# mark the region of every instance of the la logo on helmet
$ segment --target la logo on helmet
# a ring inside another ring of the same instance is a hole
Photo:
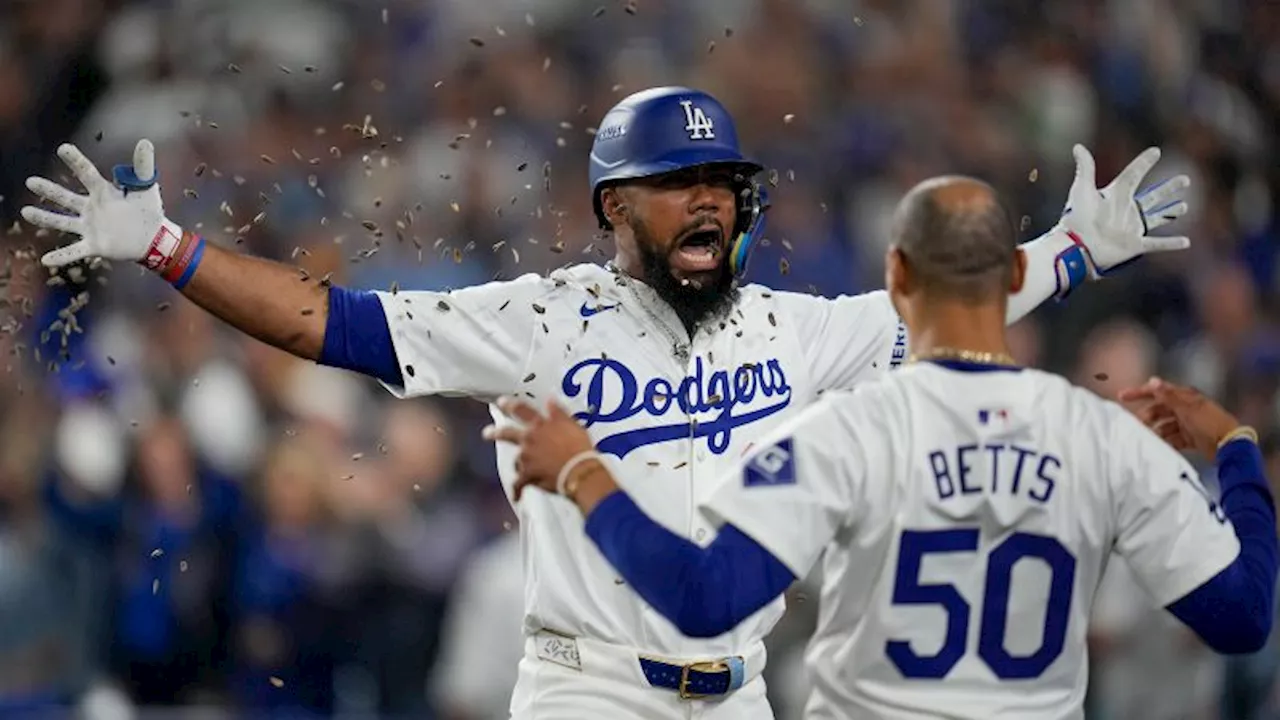
[[[701,108],[693,106],[693,101],[685,100],[680,103],[684,110],[686,122],[685,130],[689,133],[690,140],[714,139],[714,125]]]

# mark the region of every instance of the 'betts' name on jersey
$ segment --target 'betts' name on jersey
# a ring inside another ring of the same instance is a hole
[[[1052,454],[1010,443],[970,443],[943,450],[934,450],[927,454],[927,465],[931,468],[938,500],[945,500],[955,497],[991,493],[1004,493],[1016,496],[1023,494],[1036,502],[1045,503],[1052,496],[1057,478],[1063,466],[1062,460]],[[985,455],[985,461],[975,473],[974,455]]]

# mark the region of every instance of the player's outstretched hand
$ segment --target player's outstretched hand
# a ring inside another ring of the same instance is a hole
[[[1186,192],[1191,183],[1188,175],[1177,175],[1140,190],[1139,185],[1161,157],[1159,147],[1151,147],[1140,153],[1106,188],[1097,189],[1094,157],[1084,145],[1073,146],[1076,172],[1060,225],[1075,233],[1088,251],[1090,276],[1095,279],[1147,253],[1187,249],[1190,245],[1190,238],[1179,236],[1154,236],[1149,233],[1181,217],[1188,211]]]
[[[1142,386],[1121,392],[1119,398],[1140,420],[1177,450],[1196,450],[1212,462],[1222,440],[1241,426],[1238,419],[1215,402],[1193,388],[1171,383],[1159,378],[1152,378]]]
[[[102,258],[113,260],[142,261],[155,251],[156,243],[164,241],[165,216],[156,174],[154,148],[149,140],[143,139],[136,144],[132,166],[121,165],[113,168],[114,183],[107,180],[96,167],[74,144],[62,144],[56,152],[88,193],[82,194],[43,177],[29,177],[26,186],[38,196],[59,206],[58,211],[32,206],[22,207],[21,212],[23,218],[37,227],[76,235],[79,239],[73,243],[46,253],[41,262],[47,267],[59,267],[85,259]],[[167,238],[176,244],[178,238]]]
[[[496,442],[507,442],[518,445],[520,449],[515,464],[518,476],[514,491],[514,499],[518,502],[525,487],[531,485],[552,493],[558,492],[557,483],[563,468],[576,457],[592,450],[594,446],[585,429],[555,401],[549,401],[545,415],[528,403],[515,398],[505,397],[498,401],[499,408],[516,423],[502,426],[489,425],[483,431],[484,438]]]

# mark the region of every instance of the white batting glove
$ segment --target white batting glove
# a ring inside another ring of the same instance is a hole
[[[45,267],[60,267],[86,259],[98,258],[138,262],[176,282],[182,273],[169,277],[175,271],[186,270],[201,239],[184,236],[182,229],[165,217],[155,165],[154,146],[144,138],[136,144],[132,166],[116,166],[113,172],[114,184],[102,176],[94,164],[73,144],[62,144],[56,152],[88,192],[85,196],[45,178],[29,177],[25,185],[33,192],[71,212],[66,214],[32,206],[22,207],[21,214],[28,222],[42,228],[78,235],[80,240],[49,252],[41,258]]]
[[[1109,185],[1098,191],[1094,158],[1084,146],[1077,144],[1072,149],[1077,164],[1075,177],[1060,224],[1083,249],[1085,269],[1090,279],[1096,279],[1147,253],[1181,250],[1190,247],[1190,238],[1179,236],[1150,236],[1150,232],[1183,216],[1189,210],[1184,195],[1191,182],[1187,175],[1178,175],[1139,191],[1139,184],[1161,157],[1160,148],[1152,147],[1139,154]],[[1064,279],[1065,268],[1060,268],[1060,288]]]

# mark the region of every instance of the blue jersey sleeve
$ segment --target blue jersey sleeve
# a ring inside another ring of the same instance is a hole
[[[1263,459],[1257,445],[1247,440],[1238,440],[1225,445],[1218,454],[1222,509],[1232,524],[1240,543],[1240,552],[1233,562],[1201,586],[1166,607],[1169,611],[1197,633],[1208,646],[1221,653],[1236,654],[1257,652],[1266,644],[1272,627],[1274,595],[1280,552],[1278,548],[1275,508],[1264,471]]]
[[[354,291],[334,286],[329,289],[329,306],[323,346],[319,361],[322,365],[359,372],[394,386],[402,385],[402,376],[382,303],[374,293],[366,291]]]
[[[586,532],[605,556],[631,587],[647,602],[673,623],[683,634],[693,637],[713,637],[725,633],[783,593],[797,579],[786,566],[752,539],[731,525],[724,525],[713,543],[705,549],[665,529],[644,514],[625,492],[616,492],[598,504],[586,520]]]

